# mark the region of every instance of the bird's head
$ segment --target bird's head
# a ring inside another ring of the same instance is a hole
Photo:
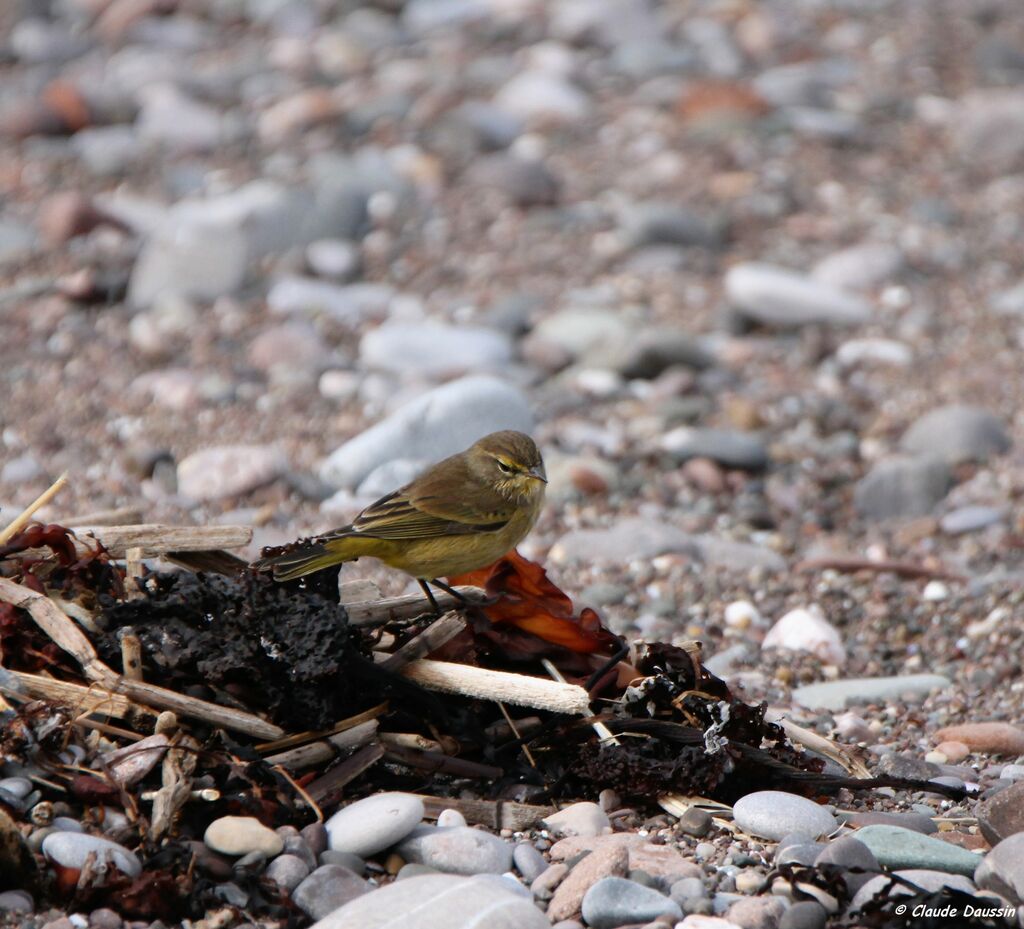
[[[547,479],[541,455],[535,443],[529,436],[517,431],[506,430],[489,434],[476,442],[467,452],[471,469],[505,498],[521,503],[527,503],[543,495]]]

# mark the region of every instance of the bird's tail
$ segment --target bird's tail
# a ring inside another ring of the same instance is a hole
[[[351,546],[339,543],[342,539],[334,538],[329,545],[316,538],[295,542],[278,550],[276,554],[270,554],[254,562],[251,567],[258,571],[271,571],[276,581],[290,581],[357,558],[360,553],[348,550]]]

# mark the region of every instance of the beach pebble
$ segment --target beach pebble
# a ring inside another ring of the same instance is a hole
[[[347,869],[339,865],[328,864],[320,866],[301,881],[290,895],[295,904],[312,919],[320,920],[356,898],[368,893],[372,887],[367,882]]]
[[[682,911],[674,901],[657,891],[627,879],[613,876],[601,879],[586,892],[582,902],[582,914],[587,925],[596,929],[615,929],[628,923],[640,923],[666,917],[677,920],[682,918]]]
[[[606,813],[596,803],[583,801],[567,806],[542,820],[542,825],[557,837],[571,836],[597,836],[610,829],[610,822]]]
[[[277,833],[265,826],[256,817],[226,816],[212,821],[204,833],[203,841],[212,850],[221,854],[235,856],[243,856],[253,852],[260,852],[268,858],[280,854],[284,847],[284,841]]]
[[[336,812],[325,822],[330,850],[355,854],[365,858],[391,847],[410,833],[422,820],[424,813],[423,802],[418,797],[401,793],[381,793],[358,801]]]
[[[142,869],[138,856],[116,842],[83,833],[59,831],[50,834],[43,840],[41,850],[44,856],[50,861],[65,868],[76,870],[81,869],[90,855],[95,854],[97,863],[107,863],[129,877],[137,877]]]
[[[817,803],[794,794],[769,790],[748,794],[736,801],[733,810],[735,823],[744,831],[764,838],[777,840],[790,833],[800,833],[813,838],[833,832],[838,825],[833,815]]]
[[[972,876],[980,861],[979,855],[949,843],[902,827],[879,824],[862,827],[855,834],[856,839],[868,847],[882,866],[891,870],[908,869],[923,869]]]
[[[779,648],[810,652],[825,663],[841,666],[846,662],[846,650],[839,632],[826,618],[817,604],[807,608],[798,608],[787,613],[770,628],[762,643],[762,649]]]
[[[958,464],[965,461],[986,461],[991,457],[1005,452],[1011,447],[1011,440],[1001,419],[986,409],[964,405],[950,405],[934,409],[917,419],[902,436],[901,445],[910,454],[935,456],[951,464]]]
[[[422,826],[399,844],[396,851],[407,861],[424,864],[444,873],[470,875],[490,873],[501,874],[512,869],[512,846],[500,838],[482,830],[466,827],[441,828]]]

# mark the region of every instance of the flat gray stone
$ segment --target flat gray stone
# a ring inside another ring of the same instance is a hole
[[[667,916],[674,921],[682,918],[682,910],[676,902],[657,891],[629,879],[611,876],[601,879],[591,886],[583,897],[582,912],[585,922],[593,929],[615,929],[626,924],[647,922]]]
[[[399,844],[397,850],[406,861],[426,865],[444,873],[466,875],[487,874],[501,874],[512,869],[512,844],[487,832],[469,827],[439,827],[423,826]]]
[[[849,704],[881,702],[898,698],[922,700],[933,691],[951,687],[951,681],[942,675],[932,674],[913,674],[908,675],[868,678],[854,678],[823,682],[797,687],[792,694],[794,701],[802,706],[817,709],[842,710]]]
[[[994,891],[1015,902],[1024,905],[1024,833],[1017,833],[1001,841],[984,856],[973,877],[979,887]]]
[[[934,409],[920,417],[906,431],[901,440],[901,447],[912,454],[935,456],[953,465],[967,461],[987,461],[990,457],[1006,452],[1011,446],[1011,440],[1001,419],[985,408],[954,404]]]
[[[815,866],[829,865],[843,869],[843,878],[851,895],[855,894],[859,888],[869,881],[881,868],[875,856],[866,845],[853,836],[842,836],[832,841],[821,852],[814,861]]]
[[[921,869],[959,874],[969,877],[973,876],[981,860],[977,854],[949,843],[915,831],[895,826],[879,824],[863,827],[856,832],[856,838],[868,847],[882,866],[891,870],[908,869]]]
[[[857,325],[867,322],[872,316],[872,306],[861,297],[814,279],[780,267],[759,263],[749,262],[735,265],[726,273],[724,282],[726,295],[731,305],[743,316],[760,324],[783,328],[793,328],[812,324]]]
[[[696,427],[685,427],[671,430],[661,439],[661,447],[679,462],[698,457],[711,459],[726,467],[754,471],[762,470],[770,463],[767,445],[761,436],[737,430]]]
[[[952,474],[947,463],[939,458],[928,455],[913,457],[898,457],[877,462],[856,485],[854,491],[854,504],[860,514],[870,519],[882,520],[901,517],[927,516],[945,496],[952,484]]]
[[[315,924],[314,929],[440,929],[549,929],[550,923],[530,899],[522,897],[502,878],[491,875],[468,877],[449,875],[422,875],[395,882],[352,901]]]
[[[293,854],[282,854],[270,862],[265,872],[265,876],[276,882],[284,891],[291,893],[311,873],[309,864],[300,857]]]
[[[300,882],[291,895],[295,904],[314,920],[322,919],[351,901],[366,894],[370,889],[370,884],[343,866],[333,864],[321,865]]]
[[[366,333],[360,342],[359,359],[363,367],[408,375],[417,375],[428,378],[438,378],[472,371],[500,369],[510,363],[513,355],[511,339],[505,334],[493,329],[477,327],[461,327],[428,322],[420,324],[398,323],[386,324]]]
[[[942,516],[940,520],[940,527],[945,534],[956,535],[979,531],[1002,522],[1005,518],[1006,512],[1005,508],[977,505],[956,508]]]
[[[95,853],[97,864],[107,863],[128,876],[133,878],[138,876],[142,869],[140,861],[134,853],[115,842],[83,833],[62,831],[52,833],[43,840],[41,850],[47,859],[67,868],[81,869],[89,855]]]
[[[503,429],[531,432],[533,419],[527,399],[518,388],[490,376],[472,375],[445,384],[424,394],[341,446],[324,461],[320,470],[321,479],[335,487],[354,488],[372,471],[384,462],[399,458],[421,459],[432,463],[463,450],[487,433]]]
[[[814,838],[833,832],[838,824],[834,816],[824,808],[813,801],[797,795],[779,791],[768,790],[748,794],[736,801],[733,808],[734,822],[747,833],[774,840],[778,840],[790,833],[799,833]]]
[[[201,502],[240,495],[271,483],[287,471],[288,461],[283,451],[275,446],[250,445],[231,445],[202,449],[189,455],[179,462],[177,470],[178,490],[182,495]]]
[[[407,836],[422,820],[424,813],[423,801],[410,794],[388,792],[365,798],[340,810],[331,816],[325,824],[329,838],[329,846],[331,850],[351,853],[364,858],[388,848]]]

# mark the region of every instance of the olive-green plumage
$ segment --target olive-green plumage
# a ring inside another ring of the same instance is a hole
[[[297,544],[293,551],[255,561],[257,570],[271,570],[276,580],[290,580],[367,555],[422,580],[454,576],[492,564],[515,547],[533,527],[542,506],[546,481],[542,458],[532,438],[518,431],[499,431],[486,436],[466,450],[439,462],[402,488],[383,497],[362,511],[350,525]]]

